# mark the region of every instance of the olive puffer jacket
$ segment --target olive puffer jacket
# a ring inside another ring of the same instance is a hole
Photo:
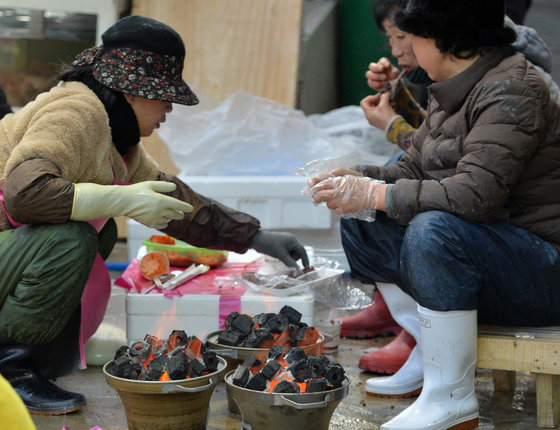
[[[466,70],[451,79],[431,85],[427,119],[417,131],[411,147],[397,164],[383,167],[361,166],[356,168],[366,175],[390,183],[387,194],[387,215],[405,225],[418,213],[433,210],[446,211],[473,222],[484,222],[501,220],[526,229],[560,248],[560,108],[550,96],[548,88],[541,75],[522,55],[509,48],[494,50],[481,57]]]

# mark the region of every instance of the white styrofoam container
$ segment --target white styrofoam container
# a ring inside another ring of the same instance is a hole
[[[174,329],[183,330],[189,335],[194,335],[203,340],[209,333],[219,330],[219,308],[220,296],[203,294],[180,296],[168,299],[161,294],[153,294],[145,295],[129,292],[126,296],[126,334],[128,343],[144,339],[146,333],[166,338]],[[310,325],[313,325],[314,309],[314,297],[310,294],[285,297],[262,295],[248,290],[241,298],[239,312],[253,316],[260,313],[269,312],[278,312],[285,305],[291,306],[302,314],[302,321]]]

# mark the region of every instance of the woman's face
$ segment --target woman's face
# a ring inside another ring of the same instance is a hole
[[[428,74],[431,79],[435,81],[442,81],[449,78],[449,72],[447,69],[444,55],[440,51],[437,47],[434,39],[428,39],[414,35],[412,38],[412,44],[413,50],[419,64]]]
[[[145,137],[150,136],[156,128],[159,128],[161,123],[165,122],[166,118],[166,114],[172,111],[172,103],[144,98],[127,94],[124,94],[125,98],[131,106],[136,116],[140,131],[140,136]]]
[[[388,18],[382,21],[391,49],[391,53],[398,61],[399,66],[403,69],[405,69],[410,72],[419,66],[412,47],[412,35],[402,31],[396,27],[392,21]]]

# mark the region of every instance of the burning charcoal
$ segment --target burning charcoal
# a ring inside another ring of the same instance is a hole
[[[152,381],[157,381],[163,374],[166,371],[167,357],[163,354],[157,356],[153,359],[147,364],[147,368],[146,379]]]
[[[124,378],[128,377],[129,372],[133,364],[132,360],[126,356],[122,356],[113,361],[113,366],[112,364],[111,372],[114,376],[119,377],[124,377]]]
[[[232,381],[234,385],[242,387],[245,387],[248,381],[251,374],[250,370],[244,366],[242,365],[238,365],[232,376]]]
[[[316,379],[309,379],[307,382],[306,389],[305,393],[313,393],[325,391],[327,390],[327,382],[325,378],[320,378]]]
[[[171,334],[169,335],[168,340],[169,345],[170,349],[173,349],[179,346],[182,346],[186,344],[189,338],[186,332],[182,330],[173,330]]]
[[[218,357],[217,357],[216,353],[210,350],[206,350],[206,351],[202,353],[201,358],[200,358],[205,366],[209,372],[214,372],[218,369],[219,361]]]
[[[269,329],[273,333],[280,334],[287,328],[289,324],[287,317],[280,315],[274,315],[267,321],[263,328]]]
[[[154,336],[149,335],[145,335],[144,341],[148,343],[150,345],[151,349],[151,353],[155,356],[166,353],[167,351],[168,346],[168,342]]]
[[[239,315],[231,321],[230,326],[231,329],[246,336],[250,333],[253,327],[253,321],[250,316],[245,314]]]
[[[201,352],[203,347],[203,343],[198,337],[192,336],[187,341],[187,343],[183,346],[183,350],[186,356],[191,360],[198,360],[201,356]]]
[[[297,334],[297,345],[300,346],[315,344],[319,338],[320,334],[314,327],[299,327]]]
[[[307,356],[303,348],[299,347],[295,347],[289,349],[284,358],[287,363],[290,364],[303,360],[307,359]]]
[[[239,313],[234,311],[235,312],[231,312],[226,318],[224,322],[226,328],[230,328],[231,326],[231,322],[240,315]]]
[[[302,315],[301,313],[292,307],[288,305],[284,305],[279,312],[279,315],[283,315],[287,318],[290,323],[294,323],[296,324],[300,322]]]
[[[139,341],[132,344],[129,349],[129,354],[136,363],[140,363],[145,361],[149,359],[151,352],[151,348],[150,344],[144,341]]]
[[[325,376],[329,385],[335,388],[337,388],[341,386],[345,376],[345,372],[343,368],[340,364],[332,364],[327,366],[327,370],[326,371]]]
[[[264,327],[269,319],[275,316],[277,314],[271,313],[260,313],[262,314],[255,315],[253,318],[254,323],[260,327]]]
[[[274,341],[274,337],[267,328],[254,328],[245,340],[244,345],[247,348],[267,348],[271,346]]]
[[[207,370],[203,363],[202,363],[198,360],[194,359],[189,362],[188,376],[191,377],[197,377],[202,375],[206,373]]]
[[[264,376],[260,373],[257,373],[251,378],[250,379],[246,385],[245,388],[257,391],[263,391],[266,389],[267,385],[267,381]]]
[[[291,381],[284,380],[277,384],[274,388],[272,392],[277,393],[299,393],[300,391],[300,387],[295,382]]]
[[[116,352],[113,360],[115,360],[120,357],[128,355],[128,350],[129,350],[128,346],[124,345],[118,348]]]
[[[316,378],[318,378],[324,376],[326,371],[326,364],[324,360],[320,357],[316,356],[310,356],[307,360],[308,363],[311,368],[311,377]]]
[[[311,367],[307,361],[308,360],[301,360],[289,366],[287,370],[292,374],[294,380],[298,382],[304,382],[311,377],[312,371]]]
[[[284,349],[283,347],[278,345],[274,345],[269,349],[268,356],[268,360],[276,360],[281,358],[283,354]]]
[[[275,361],[270,361],[261,369],[260,373],[264,376],[266,380],[271,380],[278,372],[283,367],[279,362]]]
[[[140,379],[142,375],[143,375],[145,371],[144,367],[140,364],[138,363],[134,363],[130,368],[127,376],[126,377],[127,379],[136,380]]]
[[[240,346],[243,342],[246,336],[240,333],[234,331],[230,329],[228,329],[221,332],[218,337],[218,343],[222,345],[235,346]]]
[[[189,361],[187,356],[183,352],[180,348],[176,348],[172,353],[168,354],[167,359],[167,369],[169,378],[172,380],[186,379],[189,367]]]
[[[299,327],[295,324],[290,324],[289,327],[289,340],[288,342],[291,347],[293,347],[297,346],[298,342],[298,336],[297,338]]]
[[[290,331],[289,327],[286,327],[286,329],[280,333],[280,335],[275,339],[273,344],[275,345],[284,346],[289,346],[290,336]]]

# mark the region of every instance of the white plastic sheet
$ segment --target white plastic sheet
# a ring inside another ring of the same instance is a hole
[[[295,169],[317,158],[338,158],[351,154],[362,163],[383,164],[399,149],[386,141],[383,132],[369,125],[359,106],[348,106],[324,114],[307,116],[301,111],[246,92],[238,92],[222,103],[216,105],[195,90],[203,102],[197,107],[175,105],[165,124],[157,133],[169,148],[170,156],[184,175],[292,175]]]

